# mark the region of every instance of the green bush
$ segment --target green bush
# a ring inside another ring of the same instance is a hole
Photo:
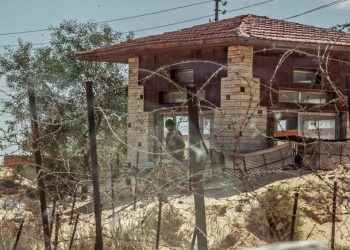
[[[248,228],[260,238],[264,238],[264,240],[273,241],[284,241],[289,240],[290,234],[292,213],[294,201],[290,190],[279,187],[272,187],[260,196],[258,200],[258,206],[253,208],[252,209],[248,216]],[[301,228],[303,223],[298,213],[295,228],[294,239],[299,239],[302,235]]]

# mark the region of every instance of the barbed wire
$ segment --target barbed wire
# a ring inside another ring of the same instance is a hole
[[[262,235],[247,228],[251,217],[258,221],[261,215],[255,209],[265,211],[263,205],[267,195],[277,187],[287,190],[291,199],[294,192],[300,193],[299,218],[309,225],[301,238],[315,238],[328,243],[330,239],[329,231],[323,231],[329,227],[332,201],[333,180],[339,182],[338,196],[339,218],[341,222],[337,223],[336,232],[337,241],[348,246],[349,232],[348,223],[349,203],[344,202],[349,199],[349,190],[346,185],[350,180],[347,165],[327,172],[315,169],[308,170],[305,166],[296,170],[286,170],[281,167],[250,172],[245,172],[235,168],[235,162],[229,157],[236,154],[225,155],[225,163],[219,164],[206,160],[206,169],[202,172],[208,185],[217,181],[226,183],[226,187],[218,187],[219,191],[211,196],[209,188],[206,195],[208,226],[208,238],[210,246],[226,248],[223,244],[233,243],[230,247],[256,246],[270,242],[272,237],[278,237],[274,226],[263,220],[259,222],[261,227],[267,227]],[[153,226],[156,221],[158,198],[161,193],[167,198],[163,210],[165,223],[180,224],[177,230],[170,232],[177,240],[182,239],[180,248],[189,245],[195,225],[193,221],[193,203],[189,198],[196,192],[190,189],[189,179],[192,177],[186,165],[167,159],[169,155],[165,152],[154,152],[129,145],[120,131],[114,128],[111,116],[116,115],[128,118],[130,114],[112,110],[96,105],[95,109],[101,116],[111,136],[116,142],[112,145],[104,145],[102,140],[99,146],[101,155],[118,155],[120,162],[118,166],[110,159],[101,159],[101,175],[100,179],[101,195],[107,200],[103,203],[112,207],[117,206],[113,216],[111,209],[105,208],[103,213],[104,235],[107,244],[121,244],[125,242],[137,248],[141,243],[143,247],[154,248],[156,228]],[[238,71],[231,74],[249,84],[259,84],[260,89],[264,88],[260,96],[258,104],[254,105],[251,98],[254,94],[250,90],[248,111],[256,112],[261,106],[261,98],[280,94],[274,85],[276,78],[285,62],[295,53],[315,60],[325,76],[326,82],[338,96],[332,102],[346,105],[347,97],[343,91],[347,88],[339,88],[330,74],[328,65],[335,60],[347,64],[346,60],[333,59],[329,53],[331,48],[326,47],[318,50],[316,54],[296,49],[275,49],[282,54],[269,81],[258,81],[254,78],[243,75]],[[69,167],[71,159],[62,157],[52,159],[65,163],[66,169],[55,170],[49,165],[41,166],[48,186],[90,187],[91,183],[89,172],[81,170],[79,166]],[[163,72],[173,67],[194,63],[213,64],[218,68],[202,83],[199,92],[206,89],[220,72],[229,70],[229,65],[202,60],[193,60],[166,65],[155,70],[138,69],[150,75],[142,79],[145,85],[154,77],[159,77],[177,90],[187,93],[186,89]],[[68,223],[75,192],[69,189],[57,202],[57,212],[61,214],[62,222],[58,243],[61,248],[67,247],[73,229]],[[140,163],[138,173],[134,173],[127,165],[127,157],[121,147],[126,147],[132,151],[161,157],[151,170],[140,167],[145,163]],[[201,107],[211,111],[216,110],[232,124],[245,124],[241,129],[245,130],[254,116],[248,112],[238,119],[199,94],[193,95],[209,104]],[[91,246],[94,238],[86,228],[93,228],[91,210],[80,217],[74,244],[78,245],[88,241]],[[78,117],[56,121],[38,120],[40,126],[59,125],[63,126],[81,119],[87,114],[82,103]],[[298,107],[292,111],[304,114],[314,110],[318,111],[331,102],[307,107],[294,100],[289,100]],[[35,234],[30,230],[23,230],[21,240],[30,239],[34,243],[40,245],[42,240],[40,234]],[[161,245],[166,248],[176,248],[166,234],[170,228],[163,228],[161,232]],[[26,205],[38,204],[37,200],[28,198],[24,190],[6,197],[16,200],[16,196],[30,201]],[[33,210],[33,218],[25,222],[40,230],[39,214]],[[290,206],[282,202],[273,207],[274,211],[282,211],[291,216]],[[79,200],[74,213],[78,213],[90,201],[81,201],[82,192],[78,192]],[[177,113],[185,110],[187,103],[182,103],[170,109],[171,113]],[[255,127],[262,137],[280,140]],[[120,192],[113,198],[111,192],[111,180],[117,186],[113,187]],[[47,134],[41,134],[41,140],[61,132],[56,130]],[[110,172],[110,164],[119,171],[115,179]],[[45,97],[47,102],[53,102],[47,94],[38,91],[36,95]],[[48,197],[54,197],[57,191],[54,189],[46,190]],[[76,149],[73,155],[78,156],[85,150],[84,146]],[[273,115],[275,102],[271,101],[271,106],[266,115]],[[213,138],[225,130],[221,129],[210,134],[207,138]],[[164,145],[162,139],[153,136],[154,144]],[[318,189],[321,197],[314,197],[310,203],[308,195],[313,195]],[[8,227],[2,227],[3,219],[0,223],[0,234],[4,235]],[[278,232],[284,235],[289,235],[288,226]],[[150,115],[170,108],[150,110]],[[14,216],[9,209],[2,218]],[[288,179],[275,180],[278,176],[288,175]],[[303,161],[309,160],[310,155],[303,154]],[[318,131],[318,142],[328,145],[322,140]],[[293,139],[286,135],[286,141],[292,143]],[[335,113],[339,114],[344,109],[335,109]],[[279,221],[275,214],[272,221]],[[35,164],[30,164],[30,168],[36,168]],[[294,145],[307,145],[306,142]],[[343,159],[349,158],[347,152]],[[263,51],[254,51],[255,55]],[[323,217],[326,222],[319,222]],[[114,217],[116,222],[111,226]],[[262,181],[265,177],[267,185]],[[186,147],[187,152],[192,147]],[[131,190],[137,186],[137,191]],[[213,168],[209,164],[216,164]],[[125,184],[130,180],[132,184]],[[90,197],[89,191],[86,195]]]

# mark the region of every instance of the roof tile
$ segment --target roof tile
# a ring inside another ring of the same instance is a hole
[[[134,51],[136,49],[141,50],[159,44],[187,42],[196,41],[226,38],[242,37],[247,38],[247,37],[259,39],[290,42],[345,46],[350,46],[350,33],[334,31],[334,30],[316,27],[277,19],[272,19],[267,17],[248,14],[239,16],[210,23],[195,26],[171,32],[167,32],[159,35],[154,35],[135,39],[108,46],[77,54],[78,58],[82,60],[91,60],[99,53],[107,53],[112,52],[114,56],[120,53],[126,53]]]

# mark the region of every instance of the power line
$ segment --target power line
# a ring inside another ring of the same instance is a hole
[[[93,22],[91,23],[96,24],[98,24],[114,22],[131,19],[147,16],[152,15],[158,14],[171,11],[189,7],[191,7],[207,3],[212,2],[212,0],[208,0],[208,1],[199,2],[197,3],[180,6],[167,9],[160,10],[158,11],[141,14],[137,15],[131,16],[115,19],[111,19],[103,21]],[[40,32],[44,32],[52,30],[52,28],[47,28],[45,29],[39,29],[23,31],[15,32],[0,33],[0,36],[12,35],[19,34],[23,34]]]
[[[340,3],[348,1],[349,0],[338,0],[331,2],[327,4],[323,5],[317,7],[301,13],[291,16],[288,17],[283,19],[283,20],[287,20],[298,17],[303,15],[308,14],[315,11],[325,8],[330,7],[334,5],[340,4]]]
[[[198,18],[189,19],[182,21],[162,25],[154,26],[146,28],[139,29],[126,32],[120,32],[120,34],[127,34],[131,32],[135,32],[133,33],[151,30],[159,28],[167,27],[194,21],[203,19],[208,18],[213,16],[211,15],[204,15],[206,16],[196,17]],[[271,2],[276,1],[274,0],[266,0],[261,2],[260,2],[242,7],[233,9],[226,11],[226,13],[233,12],[261,5]],[[13,45],[0,45],[0,48],[9,47],[15,47],[20,46],[15,44]],[[46,45],[50,43],[48,42],[44,43],[32,43],[32,45],[37,46]],[[211,2],[213,1],[208,1]]]
[[[123,32],[120,34],[127,34],[131,32],[140,32],[154,29],[159,28],[171,26],[184,23],[190,22],[207,18],[212,17],[212,15],[204,15],[206,16],[196,17],[198,18],[189,19],[182,21],[156,26],[135,30],[134,30],[127,32]],[[237,11],[260,5],[265,4],[269,2],[276,1],[274,0],[267,0],[257,3],[234,9],[226,11],[226,13]]]

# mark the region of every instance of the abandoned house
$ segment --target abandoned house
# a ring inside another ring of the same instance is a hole
[[[248,14],[162,34],[144,37],[77,54],[78,60],[122,63],[129,64],[128,95],[128,126],[127,130],[128,156],[128,163],[133,166],[153,161],[161,151],[166,133],[164,121],[170,117],[175,121],[185,140],[188,141],[188,123],[185,86],[189,83],[198,85],[200,101],[200,128],[204,138],[226,153],[258,151],[275,145],[274,139],[290,136],[336,140],[350,137],[347,97],[350,86],[350,34],[342,32]]]
[[[35,165],[33,164],[33,160],[30,156],[24,155],[5,154],[3,163],[4,164],[2,165],[14,170],[15,172],[16,173],[27,179],[31,181],[35,180],[37,176]]]

